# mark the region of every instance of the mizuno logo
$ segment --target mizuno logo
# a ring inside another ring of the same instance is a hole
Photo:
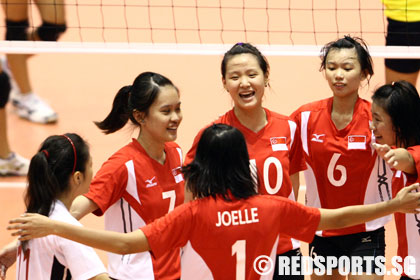
[[[311,141],[323,143],[323,139],[320,138],[325,136],[325,134],[316,134],[314,133],[312,138]]]
[[[157,182],[154,182],[155,178],[155,175],[153,178],[146,180],[145,179],[146,187],[147,188],[152,187],[157,185]]]
[[[371,236],[367,236],[369,237],[365,237],[363,238],[362,236],[361,243],[367,243],[372,242]]]

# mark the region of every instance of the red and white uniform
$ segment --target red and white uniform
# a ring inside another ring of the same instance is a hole
[[[135,138],[133,141],[118,151],[107,160],[95,176],[86,197],[95,202],[99,207],[93,214],[100,215],[105,214],[105,228],[112,231],[123,232],[130,232],[152,222],[158,218],[173,210],[175,206],[182,204],[184,200],[184,181],[181,173],[182,153],[178,145],[172,142],[165,144],[166,159],[163,165],[150,157]],[[148,252],[135,254],[121,255],[109,253],[109,263],[108,268],[110,277],[118,279],[175,279],[180,277],[180,249],[168,250],[157,259]]]
[[[369,127],[371,120],[371,105],[368,101],[358,98],[355,105],[352,121],[344,128],[339,131],[331,119],[333,97],[302,106],[291,115],[300,128],[301,140],[307,167],[304,173],[307,187],[306,194],[306,205],[331,209],[339,208],[344,206],[370,204],[391,199],[392,192],[391,187],[391,176],[392,172],[386,163],[378,157],[371,145],[372,139],[372,133]],[[337,236],[375,230],[383,226],[390,220],[390,215],[366,223],[347,228],[336,230],[329,230],[316,233],[321,236]]]
[[[182,258],[182,279],[272,279],[273,268],[270,275],[261,276],[254,271],[254,263],[258,269],[258,256],[270,256],[273,264],[276,257],[276,251],[279,235],[285,234],[309,243],[312,239],[321,219],[319,209],[307,207],[285,198],[263,195],[256,195],[246,199],[226,201],[219,196],[215,198],[211,197],[196,200],[178,207],[174,211],[151,224],[141,229],[145,234],[152,252],[157,256],[164,254],[170,248],[184,247]]]
[[[85,280],[106,272],[106,269],[98,256],[92,248],[54,235],[50,235],[45,237],[31,240],[26,243],[25,250],[19,245],[17,260],[17,274],[16,279],[25,280],[65,279]],[[56,200],[52,211],[49,217],[54,220],[62,221],[73,225],[82,226],[69,212],[65,206],[61,201]]]
[[[290,118],[265,109],[267,120],[267,125],[256,133],[242,125],[235,115],[232,109],[213,123],[220,123],[229,125],[234,127],[241,131],[245,138],[250,159],[251,166],[256,168],[259,180],[259,194],[265,194],[276,195],[295,200],[291,181],[289,175],[300,171],[306,168],[301,153],[300,139],[295,137],[297,126]],[[299,242],[282,236],[277,253],[281,254],[293,249],[299,248]],[[205,128],[203,128],[195,138],[192,146],[186,156],[185,164],[189,163],[193,160],[199,140]]]
[[[415,275],[407,275],[411,278],[416,279],[420,279],[420,214],[408,214],[396,212],[394,214],[398,238],[398,255],[403,259],[408,256],[415,257]],[[416,146],[407,149],[413,157],[415,161],[417,171],[417,175],[408,175],[400,171],[395,171],[392,183],[393,185],[393,196],[395,197],[399,190],[414,183],[419,181],[418,175],[420,174],[420,146]]]

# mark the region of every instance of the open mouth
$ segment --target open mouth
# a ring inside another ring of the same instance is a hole
[[[238,95],[243,99],[248,99],[253,97],[254,95],[255,97],[255,91],[251,91],[253,92],[243,93]]]

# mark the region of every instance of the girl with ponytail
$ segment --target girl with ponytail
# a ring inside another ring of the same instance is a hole
[[[92,176],[92,163],[88,145],[78,134],[66,133],[68,134],[50,136],[42,143],[38,152],[32,157],[27,177],[28,185],[25,196],[25,202],[27,209],[26,213],[37,213],[64,222],[79,226],[82,225],[70,214],[69,209],[75,197],[88,191]],[[29,274],[31,279],[64,279],[65,274],[70,279],[108,279],[105,268],[97,255],[92,248],[58,237],[51,236],[19,243],[17,250],[17,279],[28,279]]]
[[[105,229],[125,233],[130,232],[153,221],[169,212],[184,201],[184,181],[181,173],[182,155],[180,147],[174,142],[177,137],[177,130],[182,119],[179,92],[176,86],[167,78],[159,74],[150,72],[145,72],[136,77],[132,85],[122,87],[117,93],[114,99],[111,111],[103,121],[94,123],[106,134],[114,133],[124,127],[129,120],[133,124],[139,128],[139,133],[136,139],[113,154],[102,166],[93,180],[88,193],[75,199],[71,209],[73,216],[79,219],[91,212],[99,216],[105,214]],[[173,249],[168,251],[158,258],[148,252],[143,253],[122,255],[110,253],[108,260],[108,270],[111,277],[115,279],[178,279],[180,275],[180,249]]]

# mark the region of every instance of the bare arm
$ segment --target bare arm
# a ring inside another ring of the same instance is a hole
[[[299,172],[297,172],[291,175],[290,176],[291,181],[296,201],[298,200],[298,199],[300,184]]]
[[[93,202],[93,201],[82,195],[79,195],[74,199],[70,208],[70,212],[72,216],[79,220],[85,216],[86,215],[94,211],[98,208],[97,204]]]
[[[111,280],[111,278],[109,278],[108,274],[104,273],[97,275],[89,279],[90,280]]]
[[[17,256],[18,240],[16,239],[16,240],[11,242],[5,246],[0,250],[0,279],[4,280],[5,278],[6,280],[6,275],[7,269],[15,263]]]
[[[37,214],[31,214],[27,213],[20,218],[14,219],[10,221],[11,225],[7,228],[10,230],[19,230],[11,234],[15,236],[18,235],[22,236],[18,239],[23,241],[46,236],[52,234],[92,247],[118,254],[128,254],[146,251],[150,250],[147,238],[141,230],[137,230],[129,233],[121,233],[109,231],[91,229],[84,227],[76,226],[63,222],[52,220],[45,216]]]
[[[334,229],[347,227],[355,225],[397,212],[412,213],[420,213],[415,209],[420,207],[420,192],[410,192],[419,187],[419,183],[406,187],[400,190],[395,198],[391,200],[369,205],[359,205],[351,206],[335,209],[320,209],[321,213],[321,218],[318,226],[318,230]]]
[[[400,170],[408,174],[412,174],[413,175],[417,173],[415,162],[413,157],[406,149],[402,148],[391,149],[388,145],[381,145],[374,142],[373,146],[376,150],[379,156],[383,158],[390,166],[398,170]]]

